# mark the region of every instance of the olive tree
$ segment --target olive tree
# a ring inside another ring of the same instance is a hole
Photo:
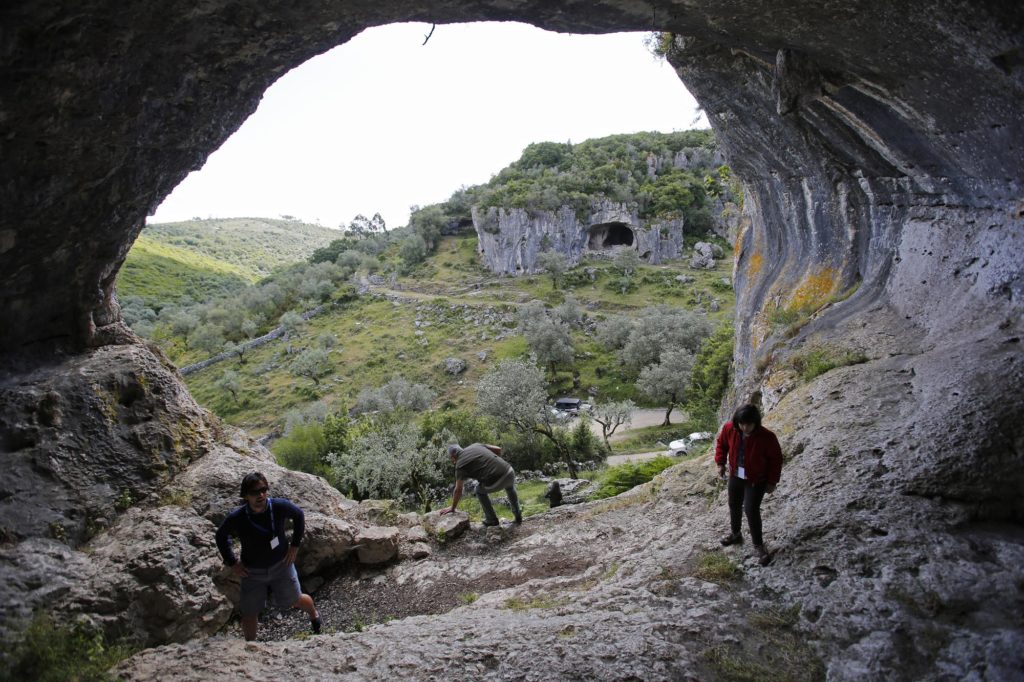
[[[694,355],[686,349],[679,348],[662,352],[660,362],[644,367],[636,384],[639,390],[651,398],[667,406],[665,417],[662,426],[669,426],[671,412],[676,406],[684,401],[686,392],[690,384],[694,361]]]
[[[572,439],[563,427],[555,423],[553,416],[547,407],[544,372],[533,363],[522,360],[504,360],[482,377],[477,388],[477,405],[481,412],[497,419],[501,425],[524,434],[537,433],[551,442],[559,456],[566,465],[572,478],[578,478],[578,468]]]
[[[365,388],[358,394],[353,411],[358,414],[377,411],[384,412],[389,412],[401,409],[419,412],[429,408],[436,395],[427,385],[412,383],[400,376],[396,375],[384,385],[378,388]]]
[[[291,365],[291,373],[296,376],[310,378],[318,387],[321,378],[329,373],[332,368],[328,352],[322,349],[317,348],[304,351],[294,358]]]
[[[630,423],[636,406],[633,400],[628,400],[593,405],[591,412],[591,418],[602,427],[602,437],[607,448],[611,451],[609,439],[619,427]]]
[[[450,462],[443,443],[430,443],[423,447],[418,446],[419,428],[411,423],[393,420],[385,420],[379,423],[372,422],[353,438],[349,447],[344,452],[328,454],[326,458],[330,467],[330,475],[336,486],[356,499],[397,499],[408,493],[414,495],[427,512],[430,508],[430,490],[444,484],[450,476]]]
[[[556,289],[558,285],[558,281],[568,268],[568,264],[564,255],[554,250],[541,252],[537,258],[537,264],[538,268],[549,275],[552,280],[552,288]]]

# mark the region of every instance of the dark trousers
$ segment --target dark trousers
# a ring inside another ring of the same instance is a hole
[[[745,511],[752,541],[756,545],[763,545],[761,513],[760,508],[766,489],[767,483],[753,484],[746,480],[731,475],[728,482],[728,502],[730,513],[731,531],[735,534],[740,533],[742,515]]]

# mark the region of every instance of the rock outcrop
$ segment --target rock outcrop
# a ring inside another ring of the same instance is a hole
[[[77,546],[97,528],[117,526],[117,506],[151,498],[224,440],[202,418],[172,371],[153,382],[158,361],[123,326],[112,290],[115,274],[148,213],[252,113],[263,91],[285,71],[375,25],[398,21],[522,20],[553,30],[592,32],[659,29],[672,33],[668,58],[705,110],[735,174],[743,183],[746,215],[736,246],[737,337],[734,400],[759,399],[784,441],[788,461],[783,485],[766,509],[780,553],[770,570],[749,570],[745,592],[733,593],[691,576],[673,581],[672,571],[710,547],[703,492],[694,496],[668,486],[649,504],[623,504],[607,526],[585,526],[587,518],[557,516],[619,564],[595,567],[580,581],[598,580],[597,597],[561,603],[569,578],[480,599],[478,627],[458,625],[463,612],[433,620],[413,618],[363,633],[277,645],[205,640],[143,654],[124,668],[137,679],[222,673],[229,659],[240,677],[326,673],[334,677],[437,676],[466,671],[478,678],[573,676],[592,678],[707,679],[715,662],[743,655],[740,636],[760,652],[776,652],[781,645],[731,617],[767,600],[788,607],[831,679],[1013,679],[1023,667],[1021,521],[1024,516],[1024,426],[1016,410],[1024,384],[1021,344],[1024,136],[1021,5],[997,0],[845,3],[780,1],[769,8],[747,2],[559,3],[461,2],[287,3],[213,0],[188,13],[171,3],[82,0],[72,10],[60,4],[14,3],[1,9],[0,152],[0,314],[0,454],[8,476],[0,500],[5,580],[35,605],[71,592],[69,573],[47,568],[81,563],[82,556],[41,537],[53,534]],[[812,349],[843,364],[817,377],[797,369]],[[123,360],[124,372],[92,372],[91,361],[104,356]],[[623,550],[624,526],[645,531]],[[182,430],[152,410],[181,415]],[[32,500],[31,490],[53,490],[46,500]]]
[[[487,267],[496,273],[513,275],[538,272],[538,254],[550,249],[563,255],[570,266],[576,265],[586,255],[614,253],[616,249],[629,248],[636,250],[642,259],[651,264],[659,264],[667,260],[678,258],[682,249],[683,219],[671,219],[660,221],[641,221],[635,207],[608,201],[595,202],[591,212],[583,220],[571,207],[565,206],[554,212],[544,211],[531,212],[520,208],[490,208],[483,210],[473,207],[473,222],[478,238],[478,251]]]

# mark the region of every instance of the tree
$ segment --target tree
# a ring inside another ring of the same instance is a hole
[[[555,375],[557,365],[571,364],[574,357],[573,348],[569,330],[567,326],[545,316],[544,320],[533,324],[523,333],[530,349],[536,356],[539,362],[548,366],[552,375]]]
[[[407,272],[426,259],[428,252],[427,242],[418,234],[412,234],[401,242],[399,249],[399,254],[404,267]]]
[[[582,325],[584,313],[577,298],[571,294],[567,294],[563,302],[557,306],[552,310],[551,315],[554,319],[571,327],[579,327]]]
[[[620,349],[624,347],[630,336],[633,330],[633,321],[624,316],[615,315],[610,317],[596,327],[596,338],[606,349],[611,350]]]
[[[692,354],[698,350],[703,339],[711,333],[712,326],[706,317],[684,309],[665,306],[658,306],[645,309],[634,322],[629,338],[620,351],[621,360],[625,366],[635,371],[658,362],[663,349],[682,348],[687,350]]]
[[[290,336],[292,335],[297,336],[300,329],[305,323],[300,314],[294,311],[287,311],[279,318],[279,324],[286,334]]]
[[[363,214],[357,214],[350,223],[347,231],[359,240],[371,234],[370,221]]]
[[[224,371],[223,375],[215,382],[214,386],[219,390],[227,392],[231,395],[233,401],[237,403],[238,399],[238,394],[241,389],[240,379],[238,373],[230,369]]]
[[[671,411],[684,400],[686,391],[690,383],[694,362],[694,355],[685,349],[672,349],[662,353],[660,361],[643,369],[636,383],[639,390],[653,399],[667,405],[663,426],[671,425],[670,419]]]
[[[609,439],[619,427],[629,424],[636,407],[634,401],[628,400],[599,404],[593,406],[590,417],[602,427],[602,437],[608,450],[611,451]]]
[[[734,330],[730,324],[724,324],[713,335],[705,338],[696,356],[685,408],[690,419],[708,430],[714,430],[717,425],[717,412],[724,396],[729,387],[732,366]]]
[[[550,441],[567,467],[572,478],[578,478],[578,469],[574,460],[570,441],[564,429],[554,423],[553,417],[547,407],[544,373],[535,364],[521,360],[504,360],[480,379],[477,389],[477,405],[482,413],[495,417],[502,426],[511,428],[523,433],[538,433]]]
[[[353,411],[357,414],[377,411],[382,412],[389,412],[402,409],[413,411],[422,411],[428,409],[435,396],[434,392],[426,385],[411,383],[401,376],[396,375],[384,385],[376,389],[365,388],[358,394]]]
[[[217,352],[223,347],[224,341],[223,335],[220,329],[213,325],[205,324],[195,328],[191,335],[190,340],[191,346],[203,351],[209,355],[212,355]]]
[[[278,463],[287,468],[316,475],[325,475],[328,471],[327,464],[325,458],[327,450],[323,426],[317,421],[295,425],[289,432],[274,442],[272,449]]]
[[[331,478],[336,486],[356,499],[396,499],[407,493],[414,494],[426,512],[430,507],[430,492],[432,488],[443,485],[449,478],[450,462],[443,445],[430,444],[422,448],[418,447],[418,428],[413,424],[401,421],[385,420],[381,422],[368,422],[360,433],[354,437],[351,445],[345,453],[332,453],[327,456],[331,471]]]
[[[332,368],[329,357],[328,352],[322,349],[312,349],[301,352],[294,360],[291,365],[291,370],[293,375],[312,379],[315,385],[319,386],[320,378],[328,374]]]
[[[379,212],[373,215],[369,222],[369,228],[371,232],[376,233],[387,234],[387,229],[386,224]]]
[[[244,355],[247,349],[245,345],[231,341],[227,341],[224,346],[224,352],[237,356],[239,360],[239,364],[244,364],[245,362]]]
[[[615,255],[613,259],[613,264],[621,273],[623,277],[631,277],[636,273],[642,262],[639,255],[635,249],[629,248],[621,248]]]
[[[559,252],[551,250],[540,253],[537,258],[537,265],[540,270],[548,274],[552,280],[552,288],[557,289],[559,278],[565,273],[568,268],[568,264],[565,256]]]

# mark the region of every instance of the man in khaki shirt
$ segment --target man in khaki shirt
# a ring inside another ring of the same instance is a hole
[[[521,512],[515,487],[515,471],[500,455],[501,447],[476,443],[462,449],[457,443],[448,446],[448,453],[456,469],[456,483],[451,507],[440,512],[442,515],[456,511],[462,496],[464,479],[471,478],[477,480],[479,485],[476,494],[485,515],[484,526],[496,526],[500,524],[488,494],[500,490],[505,491],[514,514],[516,525],[522,522]]]

